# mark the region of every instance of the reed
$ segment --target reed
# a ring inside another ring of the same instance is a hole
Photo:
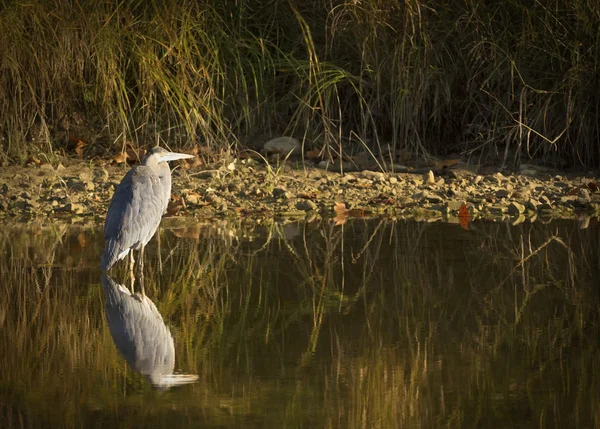
[[[3,84],[0,90],[0,141],[3,162],[22,161],[29,154],[70,153],[68,146],[79,139],[87,143],[87,156],[121,148],[128,142],[148,146],[162,140],[178,146],[202,145],[219,154],[241,143],[255,147],[257,135],[288,133],[302,138],[306,148],[317,147],[332,157],[367,149],[375,154],[389,143],[394,157],[406,152],[422,156],[459,152],[472,161],[492,161],[513,167],[532,156],[558,166],[576,165],[597,166],[599,161],[598,60],[600,56],[596,22],[600,19],[600,6],[597,2],[557,0],[551,6],[539,2],[470,0],[452,2],[411,0],[311,1],[211,1],[172,0],[165,2],[80,2],[75,6],[65,0],[35,0],[28,2],[4,2],[0,8],[0,53]]]

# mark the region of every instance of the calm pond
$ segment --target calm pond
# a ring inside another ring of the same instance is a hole
[[[576,221],[526,224],[471,223],[468,231],[455,224],[356,220],[337,227],[330,221],[262,226],[226,223],[170,225],[168,219],[146,250],[145,298],[129,295],[130,284],[124,262],[102,279],[98,266],[103,247],[102,229],[59,225],[4,228],[0,233],[0,428],[68,427],[73,428],[127,427],[170,428],[530,428],[587,428],[600,426],[600,255],[598,247],[600,228],[594,220],[583,230]]]

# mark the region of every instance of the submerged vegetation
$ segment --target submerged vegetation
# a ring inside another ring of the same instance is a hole
[[[600,422],[598,403],[600,320],[598,316],[598,226],[580,230],[573,222],[511,225],[478,223],[469,234],[456,225],[352,221],[339,228],[329,223],[290,223],[250,228],[240,223],[221,222],[212,226],[187,223],[162,232],[148,252],[146,290],[174,334],[177,371],[199,373],[200,383],[165,392],[154,392],[142,376],[133,372],[117,352],[104,319],[104,303],[96,267],[102,234],[95,229],[58,227],[28,231],[7,228],[0,234],[2,297],[0,311],[0,423],[7,428],[47,426],[80,427],[89,423],[111,426],[133,421],[141,427],[324,427],[592,427]],[[125,266],[115,277],[127,278]]]
[[[389,143],[395,156],[405,152],[421,155],[460,152],[466,157],[492,156],[504,163],[518,162],[524,157],[536,156],[556,165],[599,165],[600,35],[600,2],[559,0],[553,2],[466,0],[452,2],[412,0],[302,1],[210,1],[174,0],[162,2],[124,1],[118,2],[35,0],[27,2],[4,1],[0,7],[0,71],[0,142],[3,162],[22,160],[27,153],[49,154],[65,151],[76,142],[84,141],[91,155],[110,147],[122,148],[129,140],[144,146],[163,140],[178,146],[198,144],[208,150],[222,151],[238,145],[252,147],[258,135],[289,133],[303,140],[306,149],[319,148],[329,157],[366,147],[375,152]]]

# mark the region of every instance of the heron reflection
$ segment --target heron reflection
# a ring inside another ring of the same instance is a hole
[[[193,374],[174,374],[175,354],[174,341],[169,329],[165,324],[161,315],[155,305],[143,292],[143,285],[141,294],[130,292],[128,288],[118,283],[108,275],[102,273],[101,282],[105,296],[105,313],[111,335],[118,350],[125,359],[131,368],[145,376],[155,388],[164,389],[179,385],[193,383],[198,380],[198,376]]]

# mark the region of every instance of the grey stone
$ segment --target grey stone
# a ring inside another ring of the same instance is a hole
[[[434,184],[435,182],[435,178],[434,173],[430,170],[426,173],[425,180],[427,184]]]
[[[289,154],[294,155],[300,155],[302,151],[302,147],[298,140],[292,137],[284,136],[272,139],[265,143],[261,151],[266,154],[277,153],[286,156]]]
[[[591,198],[590,193],[587,189],[583,188],[582,187],[579,191],[578,199],[580,203],[587,203],[591,202]]]
[[[454,212],[459,210],[465,203],[464,201],[456,200],[452,200],[447,203],[448,210],[452,211]]]
[[[305,211],[316,210],[317,206],[313,201],[309,200],[301,200],[296,203],[295,207],[299,210]]]
[[[525,209],[525,206],[517,202],[511,202],[508,207],[508,213],[512,215],[516,215],[524,213]]]

